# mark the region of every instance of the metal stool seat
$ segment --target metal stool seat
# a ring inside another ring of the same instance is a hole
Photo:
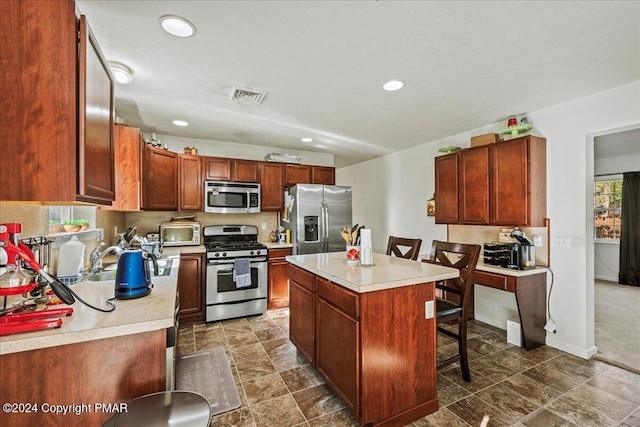
[[[208,400],[203,396],[195,392],[179,390],[154,393],[142,396],[132,400],[127,405],[127,411],[119,414],[109,420],[103,427],[142,427],[147,426],[196,427],[209,427],[211,419],[211,409]]]

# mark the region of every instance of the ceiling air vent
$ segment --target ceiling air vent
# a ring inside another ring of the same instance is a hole
[[[260,104],[264,99],[268,92],[264,90],[260,90],[256,89],[242,87],[233,85],[233,88],[230,99],[233,100],[243,100],[251,102],[256,104]]]
[[[269,153],[265,156],[265,160],[269,162],[295,163],[297,164],[301,163],[301,157],[289,154],[273,153]]]

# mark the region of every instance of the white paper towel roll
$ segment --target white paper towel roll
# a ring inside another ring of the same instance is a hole
[[[371,229],[364,228],[360,230],[360,237],[361,239],[360,243],[361,249],[360,248],[361,258],[361,265],[372,265],[373,263],[372,241],[371,236]]]

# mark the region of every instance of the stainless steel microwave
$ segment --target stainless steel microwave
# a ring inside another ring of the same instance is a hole
[[[211,213],[259,213],[261,206],[261,188],[259,183],[246,183],[219,181],[205,181],[204,190],[204,211]]]
[[[163,243],[163,246],[195,246],[200,245],[200,234],[201,230],[199,222],[187,221],[175,221],[171,222],[163,222],[160,226],[160,238]]]

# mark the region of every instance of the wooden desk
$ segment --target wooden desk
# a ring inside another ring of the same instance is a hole
[[[547,277],[545,268],[538,268],[534,270],[512,270],[494,266],[478,264],[474,276],[474,284],[486,286],[515,294],[520,321],[522,329],[525,349],[530,350],[545,344],[546,333],[544,328],[546,320]],[[473,304],[469,312],[473,313]]]

